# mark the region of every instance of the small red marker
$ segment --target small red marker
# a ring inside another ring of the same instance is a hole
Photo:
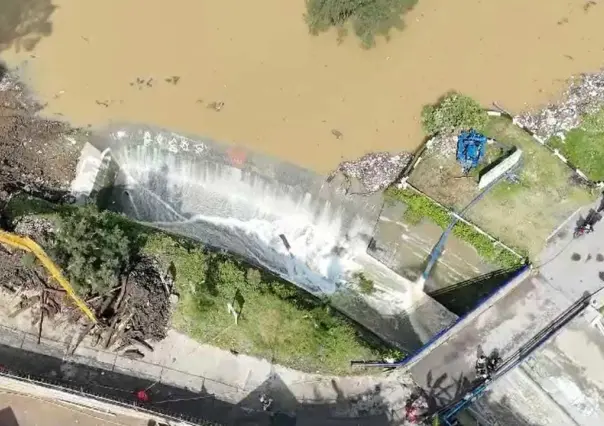
[[[146,390],[140,390],[135,393],[135,395],[136,397],[139,402],[144,403],[149,402],[149,396]]]

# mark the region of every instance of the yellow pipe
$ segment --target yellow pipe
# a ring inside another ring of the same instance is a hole
[[[34,254],[51,275],[61,286],[72,299],[80,310],[95,324],[98,322],[94,314],[87,306],[77,295],[70,284],[63,276],[59,269],[38,244],[29,238],[19,236],[0,230],[0,242],[23,250]]]

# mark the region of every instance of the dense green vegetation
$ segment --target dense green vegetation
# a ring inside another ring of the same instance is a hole
[[[67,277],[77,291],[84,296],[92,294],[102,294],[114,287],[118,284],[118,276],[129,264],[136,250],[136,238],[129,237],[124,229],[114,217],[106,212],[99,212],[94,206],[86,206],[81,208],[64,211],[51,247],[51,254],[60,265],[65,265],[65,272]]]
[[[550,146],[558,150],[573,164],[585,173],[589,179],[596,181],[604,180],[604,108],[596,113],[587,115],[583,117],[580,127],[569,131],[565,136],[564,141],[558,137],[554,137],[548,142]]]
[[[173,238],[164,234],[153,234],[148,240],[142,251],[157,257],[166,265],[173,262],[177,271],[176,285],[180,295],[179,305],[173,320],[175,328],[205,343],[270,359],[275,362],[302,370],[336,373],[348,372],[350,359],[366,359],[380,356],[380,351],[365,342],[354,327],[330,307],[326,300],[320,300],[292,285],[224,254],[208,252],[199,247],[182,245]],[[235,324],[235,314],[226,307],[230,304],[239,318]]]
[[[351,26],[354,33],[358,36],[365,47],[372,47],[375,43],[375,36],[387,36],[392,29],[403,29],[402,15],[414,6],[417,0],[306,0],[307,11],[305,19],[312,34],[326,31],[333,27],[337,28],[340,38],[346,35],[348,26]]]
[[[406,204],[407,208],[405,212],[404,220],[408,223],[413,224],[417,224],[424,218],[428,218],[444,230],[450,225],[452,218],[446,210],[433,202],[428,198],[410,190],[392,188],[388,189],[386,193],[387,197],[400,201]],[[500,245],[494,244],[492,240],[485,235],[466,223],[459,221],[453,228],[452,233],[461,240],[475,248],[480,257],[486,261],[500,266],[504,268],[516,266],[522,263],[522,259]]]
[[[443,96],[435,105],[427,105],[423,108],[421,117],[423,126],[425,131],[429,136],[438,133],[451,133],[456,131],[473,129],[480,130],[485,126],[488,116],[479,103],[467,96],[455,92],[451,92]]]
[[[329,299],[322,300],[277,277],[228,254],[211,251],[194,242],[141,226],[121,216],[106,212],[100,212],[91,206],[80,208],[68,207],[58,209],[53,205],[25,197],[14,197],[7,210],[12,219],[34,213],[52,220],[57,229],[53,237],[43,244],[62,267],[77,291],[82,295],[98,292],[115,284],[120,272],[142,255],[153,256],[167,271],[172,265],[175,272],[175,287],[179,297],[173,317],[173,327],[203,343],[262,357],[280,364],[305,371],[337,374],[350,373],[350,359],[378,359],[393,355],[392,351],[368,332],[359,328],[329,305]],[[359,274],[359,285],[364,292],[373,291],[373,283]],[[395,358],[403,358],[400,352],[394,351]]]

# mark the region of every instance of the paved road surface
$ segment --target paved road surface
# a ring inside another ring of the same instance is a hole
[[[421,386],[430,391],[438,402],[444,403],[456,397],[474,377],[474,366],[479,346],[486,352],[499,350],[503,358],[512,353],[586,292],[593,292],[604,286],[604,223],[597,225],[594,233],[577,239],[572,238],[576,218],[572,218],[556,232],[541,255],[539,262],[539,273],[520,278],[514,289],[475,319],[468,321],[464,328],[437,348],[411,369],[412,376]],[[590,355],[591,363],[585,362],[574,366],[573,362],[563,363],[561,351],[567,351],[570,347],[560,350],[560,341],[575,340],[577,347],[604,348],[604,337],[592,330],[583,330],[587,323],[583,317],[573,322],[576,331],[571,331],[571,327],[561,333],[548,348],[538,352],[533,363],[537,368],[548,357],[557,360],[548,364],[550,372],[557,364],[559,372],[564,370],[568,379],[552,379],[548,385],[551,392],[540,391],[538,386],[525,372],[526,368],[514,371],[493,386],[488,399],[489,405],[505,419],[507,425],[556,425],[577,424],[566,415],[567,410],[552,403],[552,398],[559,399],[563,383],[578,382],[580,391],[576,391],[574,403],[586,399],[585,392],[594,395],[598,389],[604,398],[604,375],[600,387],[581,385],[586,382],[585,363],[604,372],[604,359]],[[589,410],[585,409],[581,412],[590,422],[584,424],[601,424],[593,418],[584,414]],[[567,352],[566,359],[575,359],[575,355],[569,356]],[[567,400],[572,398],[568,391],[565,396]],[[593,353],[600,353],[599,349],[592,349]],[[596,343],[593,339],[603,339]],[[552,380],[558,384],[554,387]]]
[[[147,426],[149,422],[122,416],[110,415],[100,412],[81,408],[76,406],[8,392],[0,388],[0,425],[5,426],[55,426],[59,425],[98,426]]]

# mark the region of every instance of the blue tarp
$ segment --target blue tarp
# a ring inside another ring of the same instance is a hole
[[[457,148],[457,160],[461,165],[467,171],[477,166],[484,154],[487,137],[473,130],[461,132],[458,137]]]

